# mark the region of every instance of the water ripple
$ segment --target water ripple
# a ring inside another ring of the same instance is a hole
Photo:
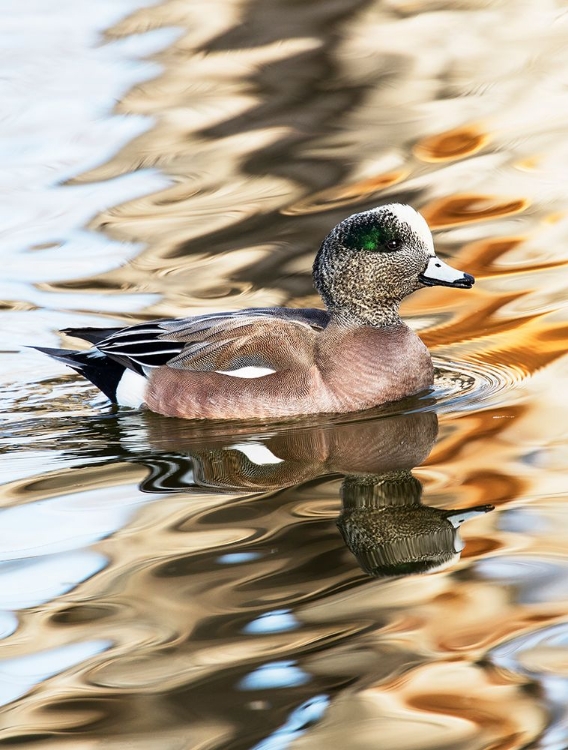
[[[509,399],[511,390],[521,383],[527,375],[521,368],[504,364],[498,365],[485,361],[447,359],[435,356],[435,394],[437,403],[443,413],[450,410],[465,411],[482,407],[492,406],[499,402],[499,396],[506,394]]]

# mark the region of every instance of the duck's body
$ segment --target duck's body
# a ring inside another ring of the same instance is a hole
[[[299,330],[293,365],[259,377],[245,378],[214,371],[207,373],[161,367],[150,376],[144,401],[152,411],[181,417],[198,416],[208,418],[284,417],[304,413],[357,411],[427,389],[433,383],[433,370],[430,355],[421,340],[405,324],[377,329],[369,326],[352,328],[331,323],[322,330]],[[267,345],[274,345],[278,340],[277,336],[270,338],[271,323],[267,327]],[[409,355],[417,366],[413,368],[405,367],[405,360]]]
[[[421,287],[437,284],[470,288],[474,278],[447,266],[435,256],[431,235],[423,218],[408,206],[393,204],[352,216],[339,224],[325,240],[314,264],[314,282],[329,309],[296,310],[288,308],[255,309],[142,324],[124,329],[68,329],[64,331],[95,344],[88,352],[41,349],[85,375],[115,403],[136,407],[143,406],[164,415],[188,418],[238,419],[284,417],[306,413],[358,411],[424,391],[433,383],[433,364],[424,343],[400,319],[397,309],[403,297]]]

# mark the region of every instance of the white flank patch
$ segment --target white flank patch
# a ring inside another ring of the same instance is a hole
[[[139,408],[145,402],[145,392],[147,384],[147,379],[141,375],[129,369],[126,369],[119,382],[116,392],[116,400],[119,405],[135,408]]]
[[[277,464],[283,462],[283,459],[276,457],[263,443],[239,443],[228,446],[227,449],[232,449],[240,451],[242,453],[253,463],[260,466],[264,465]]]
[[[429,260],[426,268],[423,274],[424,278],[445,282],[450,284],[461,279],[464,279],[464,272],[453,268],[441,260],[436,255]]]
[[[431,255],[435,255],[434,245],[432,235],[429,227],[423,216],[410,206],[405,204],[389,204],[379,208],[388,210],[398,218],[409,225],[412,231],[417,234],[427,247]]]
[[[234,377],[247,378],[259,378],[276,372],[275,369],[249,366],[229,371],[215,371],[218,373]]]

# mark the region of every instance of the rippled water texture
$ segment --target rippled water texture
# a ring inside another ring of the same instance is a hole
[[[407,750],[565,749],[568,745],[568,406],[566,395],[568,220],[568,14],[561,0],[380,1],[174,0],[155,5],[143,0],[20,0],[3,13],[0,28],[3,53],[0,171],[2,420],[0,552],[0,745],[51,749],[266,750],[333,748]],[[85,325],[107,326],[160,317],[254,306],[319,304],[309,277],[313,254],[330,227],[350,213],[394,200],[412,203],[429,220],[440,256],[478,278],[473,290],[427,289],[405,302],[404,315],[432,350],[437,368],[435,390],[422,397],[362,414],[303,418],[277,424],[190,423],[124,410],[116,414],[89,384],[25,345],[72,345],[57,329]]]

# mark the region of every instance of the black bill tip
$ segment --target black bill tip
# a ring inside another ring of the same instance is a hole
[[[469,289],[475,284],[475,279],[471,274],[464,273],[463,279],[459,279],[452,284],[452,286]]]
[[[475,278],[471,275],[463,272],[463,275],[452,281],[448,281],[436,278],[427,277],[423,274],[418,275],[419,281],[426,286],[443,286],[455,288],[471,289],[475,282]]]

